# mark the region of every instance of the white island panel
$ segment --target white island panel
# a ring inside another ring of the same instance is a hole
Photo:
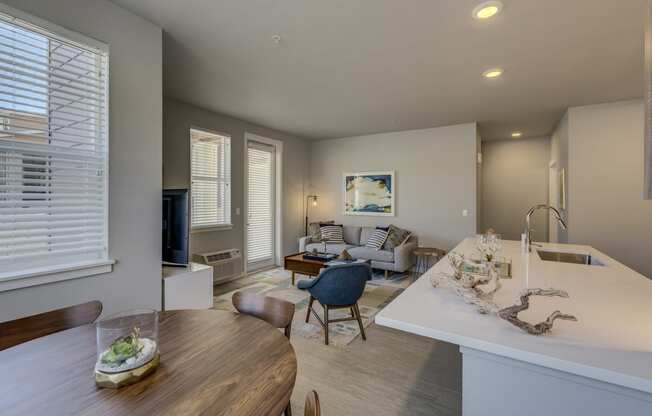
[[[513,265],[513,279],[501,279],[503,287],[496,295],[495,301],[503,308],[518,302],[519,293],[526,288],[555,288],[567,291],[571,299],[532,297],[530,309],[518,316],[532,322],[542,321],[555,310],[575,315],[579,322],[556,321],[552,333],[542,336],[529,335],[498,317],[479,314],[474,307],[465,303],[447,287],[433,288],[429,279],[437,273],[452,271],[446,259],[439,262],[376,316],[376,323],[401,330],[460,345],[464,349],[485,353],[645,393],[649,399],[652,392],[652,282],[646,278],[591,247],[575,245],[543,244],[543,249],[588,254],[598,259],[605,266],[594,266],[541,261],[534,246],[531,253],[522,252],[520,242],[505,241],[500,256],[511,258]],[[468,255],[475,255],[475,239],[469,237],[453,250]]]

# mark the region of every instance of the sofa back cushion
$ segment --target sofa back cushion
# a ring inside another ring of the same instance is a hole
[[[348,244],[355,245],[360,247],[361,227],[357,226],[353,226],[345,225],[343,228],[343,235],[344,241]]]

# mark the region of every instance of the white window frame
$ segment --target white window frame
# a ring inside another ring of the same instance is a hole
[[[104,117],[106,121],[106,155],[104,171],[104,191],[105,213],[104,223],[107,252],[104,259],[41,267],[9,272],[0,273],[0,292],[67,280],[93,276],[111,272],[116,261],[111,258],[109,252],[110,248],[108,244],[109,216],[109,140],[110,136],[109,127],[109,78],[108,74],[110,53],[109,45],[76,32],[67,29],[49,21],[36,17],[4,4],[0,2],[0,15],[5,20],[18,22],[29,27],[36,32],[42,31],[45,36],[55,35],[63,40],[76,43],[90,49],[95,49],[107,55],[107,78],[105,86],[106,102]]]
[[[189,149],[190,181],[190,195],[191,199],[190,206],[190,230],[191,234],[225,230],[229,230],[233,228],[232,183],[233,179],[232,152],[232,136],[226,133],[199,127],[192,125],[188,131],[189,137],[188,143]],[[193,181],[192,166],[193,168],[192,145],[192,130],[212,135],[218,136],[229,139],[229,152],[228,156],[229,160],[229,171],[228,175],[229,179],[228,183],[229,213],[229,223],[219,223],[208,225],[193,225],[193,215],[194,217],[193,206],[194,191],[192,185]]]

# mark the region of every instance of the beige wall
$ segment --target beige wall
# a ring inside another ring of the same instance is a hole
[[[118,311],[140,307],[159,308],[161,299],[161,277],[160,273],[161,243],[161,162],[162,152],[161,137],[162,115],[162,36],[161,29],[105,0],[2,0],[6,4],[110,45],[110,120],[109,233],[110,255],[118,262],[111,273],[0,293],[0,321],[50,310],[95,299],[102,301],[105,315]]]
[[[569,109],[569,163],[570,167],[569,182],[569,242],[589,244],[652,279],[652,201],[644,200],[641,192],[644,178],[643,168],[644,160],[644,110],[642,100],[573,108]]]
[[[461,125],[321,141],[312,144],[310,170],[311,190],[319,195],[319,205],[310,220],[332,219],[345,224],[384,225],[392,223],[412,231],[419,236],[421,245],[433,246],[449,249],[467,236],[474,235],[477,226],[476,175],[477,128],[475,123]],[[396,193],[396,217],[350,216],[343,215],[342,186],[344,172],[380,171],[395,170],[397,186]],[[462,217],[462,210],[468,210],[468,217]]]
[[[483,142],[483,227],[492,228],[505,239],[520,240],[525,227],[525,213],[534,205],[548,203],[548,172],[550,149],[550,139],[544,138],[490,141]],[[540,210],[532,217],[533,239],[537,241],[548,241],[548,213]]]
[[[298,239],[303,233],[303,203],[304,187],[307,175],[308,153],[308,143],[300,138],[262,127],[234,118],[218,114],[184,103],[165,97],[164,104],[163,181],[164,188],[190,188],[190,176],[189,133],[191,126],[221,132],[231,136],[232,194],[232,219],[234,227],[230,230],[193,233],[190,238],[191,252],[196,253],[232,248],[243,250],[244,238],[244,132],[252,133],[283,142],[283,174],[282,229],[283,241],[282,254],[289,254],[298,250]],[[236,208],[240,208],[240,215],[236,215]]]

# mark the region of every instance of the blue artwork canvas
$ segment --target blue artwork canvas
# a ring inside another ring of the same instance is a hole
[[[344,174],[344,214],[349,215],[362,215],[395,216],[395,196],[396,188],[394,171],[385,171],[383,172],[372,172],[350,173]]]

